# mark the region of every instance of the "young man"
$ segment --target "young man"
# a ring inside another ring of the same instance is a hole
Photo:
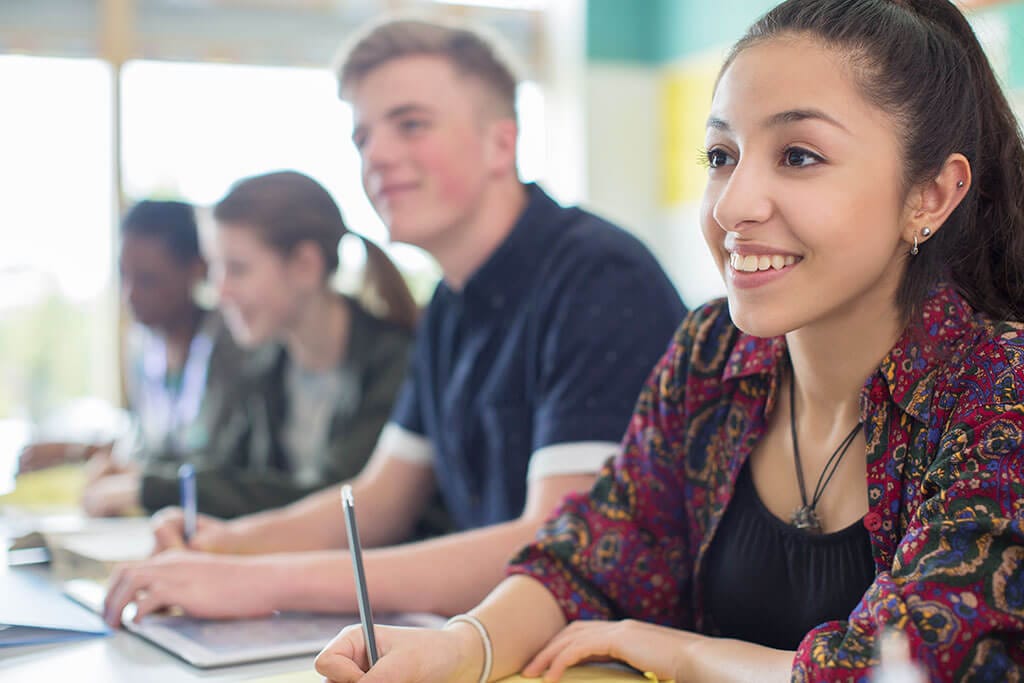
[[[365,561],[375,608],[453,614],[472,606],[500,581],[509,556],[530,539],[561,497],[588,489],[602,463],[616,452],[640,388],[685,312],[672,285],[647,249],[627,233],[584,211],[559,207],[537,186],[521,184],[516,173],[515,79],[488,44],[472,32],[418,21],[391,21],[367,32],[348,52],[339,73],[342,96],[352,104],[355,118],[354,140],[363,160],[363,186],[395,240],[419,245],[436,257],[444,274],[422,322],[409,377],[368,466],[352,483],[365,546],[390,546],[366,552]],[[203,517],[188,550],[162,553],[145,564],[117,571],[108,594],[106,617],[115,625],[125,604],[136,601],[139,615],[174,604],[197,616],[225,617],[263,614],[278,609],[353,612],[356,601],[346,542],[338,488],[328,489],[280,510],[226,522]],[[437,488],[461,532],[400,547]],[[180,511],[165,513],[157,533],[161,548],[182,547]]]

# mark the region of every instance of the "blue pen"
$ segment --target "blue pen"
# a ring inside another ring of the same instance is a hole
[[[180,490],[181,506],[183,511],[184,523],[183,534],[186,544],[190,543],[196,532],[197,524],[197,500],[195,470],[192,464],[186,463],[181,465],[178,471]]]

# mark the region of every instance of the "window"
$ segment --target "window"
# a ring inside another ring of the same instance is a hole
[[[73,396],[98,395],[113,400],[117,395],[116,308],[113,297],[111,120],[111,69],[99,60],[0,56],[0,80],[4,85],[3,124],[0,128],[0,179],[4,200],[0,204],[0,418],[38,419]]]

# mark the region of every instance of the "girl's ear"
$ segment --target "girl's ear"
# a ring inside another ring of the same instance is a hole
[[[908,198],[909,216],[904,228],[903,239],[909,244],[913,244],[916,235],[919,245],[936,234],[942,227],[949,216],[966,195],[971,183],[971,172],[970,163],[963,154],[954,153],[947,158],[938,174],[931,180],[927,181],[916,187]]]
[[[320,287],[326,276],[324,258],[318,246],[309,239],[296,244],[286,258],[286,265],[292,278],[310,287]]]

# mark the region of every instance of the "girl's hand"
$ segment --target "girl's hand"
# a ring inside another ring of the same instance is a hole
[[[184,513],[180,507],[173,506],[159,510],[153,517],[151,522],[154,532],[154,555],[168,550],[189,549],[215,553],[233,554],[237,552],[234,541],[233,528],[231,524],[220,519],[202,514],[197,515],[197,524],[196,533],[190,543],[186,543],[184,537]]]
[[[85,473],[87,485],[91,485],[105,478],[130,472],[137,471],[137,467],[120,463],[113,457],[111,448],[98,448],[89,454],[85,467]]]
[[[88,484],[82,493],[81,504],[87,515],[94,517],[107,517],[132,514],[139,509],[139,496],[141,483],[138,474],[131,472],[125,472],[117,474],[110,474]]]
[[[707,638],[693,633],[633,620],[619,621],[576,621],[565,628],[544,647],[523,670],[523,677],[539,677],[546,671],[544,681],[559,681],[567,668],[577,664],[594,662],[621,661],[641,671],[653,673],[660,681],[691,681],[687,663],[691,651]]]
[[[371,669],[368,664],[363,633],[361,625],[353,625],[344,629],[320,653],[315,661],[316,670],[326,678],[329,683],[440,683],[475,683],[479,678],[483,662],[483,649],[478,633],[470,627],[458,624],[441,630],[379,626],[374,629],[379,659]]]

